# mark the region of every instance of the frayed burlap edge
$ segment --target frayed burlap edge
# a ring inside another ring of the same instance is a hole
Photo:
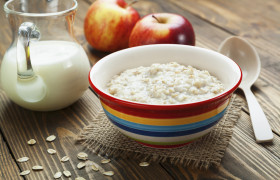
[[[223,118],[212,131],[208,134],[188,145],[182,147],[171,149],[156,149],[143,146],[123,135],[108,121],[103,111],[100,111],[88,126],[83,129],[77,139],[77,142],[80,143],[89,150],[102,156],[111,157],[130,158],[151,162],[168,162],[175,165],[179,164],[185,166],[190,166],[199,169],[207,169],[212,166],[219,166],[222,158],[230,140],[233,132],[233,127],[239,118],[242,105],[243,102],[241,98],[234,94]]]

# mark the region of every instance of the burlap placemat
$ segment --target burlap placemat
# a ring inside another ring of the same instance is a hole
[[[82,144],[91,151],[107,157],[137,158],[142,161],[152,161],[165,162],[167,161],[173,164],[177,164],[186,165],[201,169],[207,169],[211,166],[218,166],[220,163],[226,148],[231,138],[233,130],[232,130],[239,117],[242,104],[242,100],[237,95],[233,95],[228,108],[223,118],[209,134],[199,139],[194,142],[182,147],[171,149],[157,149],[143,146],[123,135],[110,123],[103,111],[100,111],[88,126],[84,128],[78,137],[77,141]]]

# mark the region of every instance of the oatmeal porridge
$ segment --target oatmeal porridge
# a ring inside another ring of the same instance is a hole
[[[120,74],[113,77],[113,78],[107,85],[106,91],[112,95],[122,99],[150,104],[176,104],[189,103],[204,100],[215,96],[224,91],[223,84],[215,77],[210,75],[208,71],[204,70],[199,70],[191,66],[187,66],[181,65],[175,62],[164,64],[155,63],[148,67],[139,66],[141,67],[126,70]]]

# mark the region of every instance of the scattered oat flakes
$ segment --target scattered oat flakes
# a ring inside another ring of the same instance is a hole
[[[56,172],[54,176],[55,179],[59,179],[62,175],[62,173],[60,172]]]
[[[56,138],[56,136],[55,135],[51,135],[45,139],[47,140],[45,141],[51,142],[55,140]]]
[[[36,140],[34,139],[30,139],[27,143],[30,145],[32,145],[36,144]]]
[[[25,162],[29,160],[29,158],[27,157],[22,157],[17,160],[19,162]]]
[[[70,177],[71,176],[71,172],[67,170],[63,171],[64,176],[66,177]]]
[[[112,161],[109,159],[102,159],[101,162],[102,164],[106,164]]]
[[[80,162],[79,164],[78,162],[77,168],[80,169],[84,168],[86,165],[84,162]]]
[[[36,171],[43,170],[43,167],[38,165],[36,165],[31,168]]]
[[[98,170],[99,172],[99,167],[98,169],[99,166],[95,163],[93,161],[91,167],[93,168],[91,169],[97,172]]]
[[[87,160],[88,159],[88,155],[86,154],[87,153],[81,152],[77,154],[77,158],[81,160]]]
[[[47,152],[52,155],[55,154],[56,154],[56,150],[52,149],[47,149]]]
[[[147,162],[142,162],[138,164],[140,165],[138,166],[145,167],[151,165]]]
[[[23,176],[28,175],[30,172],[30,170],[26,170],[19,173],[21,174],[19,175]]]
[[[82,177],[79,177],[75,178],[75,180],[86,180],[86,179]]]
[[[60,161],[63,162],[69,161],[70,158],[67,156],[63,156],[65,157],[62,157]]]
[[[103,172],[103,175],[109,176],[113,176],[114,174],[114,172],[112,171],[107,171]]]

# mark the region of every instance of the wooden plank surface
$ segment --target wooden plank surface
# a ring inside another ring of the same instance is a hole
[[[212,168],[205,172],[197,170],[193,170],[190,168],[171,166],[164,163],[164,166],[175,179],[218,179],[246,179],[250,180],[255,179],[269,180],[280,179],[280,162],[279,155],[280,143],[280,139],[278,136],[274,136],[274,143],[260,144],[255,143],[255,141],[250,123],[248,114],[242,111],[241,117],[234,129],[234,133],[230,143],[222,160],[221,166],[217,168]]]
[[[20,179],[19,175],[18,177],[19,168],[16,163],[9,150],[7,144],[4,140],[0,132],[0,167],[0,179]]]
[[[0,179],[22,179],[17,175],[20,170],[16,163],[14,158],[11,156],[13,156],[9,150],[7,143],[2,135],[2,130],[0,126]],[[11,31],[2,8],[5,1],[1,1],[0,4],[1,9],[0,12],[0,19],[1,23],[0,34],[0,63],[1,61],[4,53],[9,46],[11,42]],[[2,100],[0,100],[0,103],[2,103]],[[2,121],[1,117],[0,121]],[[1,89],[1,84],[0,87]]]
[[[260,0],[255,2],[256,6],[251,15],[250,10],[238,7],[251,5],[251,1],[247,0],[237,1],[221,1],[170,0],[163,2],[159,0],[151,1],[138,1],[134,6],[142,16],[149,13],[162,12],[178,13],[188,18],[194,27],[198,46],[216,50],[221,42],[230,35],[240,35],[250,40],[257,48],[262,60],[262,72],[260,77],[253,88],[254,92],[264,108],[274,132],[274,142],[269,144],[255,144],[247,107],[243,107],[243,112],[239,121],[234,129],[234,135],[222,161],[221,166],[207,171],[194,170],[188,167],[174,166],[166,163],[162,164],[153,163],[147,168],[142,168],[132,159],[113,159],[111,163],[102,167],[107,170],[115,171],[114,179],[233,179],[280,179],[280,124],[279,120],[280,116],[280,81],[279,43],[277,39],[279,32],[279,4],[274,0],[264,3]],[[0,146],[3,150],[5,162],[9,162],[9,167],[0,165],[0,172],[4,172],[8,168],[8,173],[2,177],[19,178],[17,164],[22,169],[26,169],[36,164],[44,165],[45,170],[40,172],[32,172],[26,179],[51,179],[55,172],[67,169],[72,173],[72,177],[82,176],[88,179],[107,179],[100,173],[95,173],[88,169],[77,170],[76,166],[79,161],[76,157],[77,153],[81,151],[89,152],[79,145],[75,143],[74,139],[82,128],[88,124],[96,111],[100,110],[100,106],[96,105],[96,97],[89,91],[75,104],[63,110],[45,113],[29,111],[14,104],[0,90],[0,128],[11,149],[12,157],[0,137]],[[92,64],[109,53],[99,52],[88,46],[83,34],[83,21],[86,11],[92,0],[87,1],[79,0],[79,7],[75,21],[75,32],[78,42],[82,44]],[[11,41],[11,33],[2,9],[0,15],[2,26],[0,32],[0,60],[3,56]],[[31,160],[25,163],[16,164],[15,159],[23,156],[29,156]],[[58,137],[54,143],[48,143],[44,140],[49,134],[54,134]],[[39,142],[34,146],[28,146],[26,142],[31,138],[35,138]],[[90,159],[100,164],[101,157],[90,153]],[[68,162],[62,163],[58,160],[66,154],[72,159]],[[49,155],[46,151],[49,147],[57,150],[57,155]],[[258,15],[259,12],[268,12],[265,16]],[[3,7],[3,1],[1,1],[0,6]],[[243,92],[237,91],[241,96]]]
[[[275,48],[271,48],[271,44],[279,47],[280,31],[279,33],[280,25],[280,13],[279,0],[271,0],[269,1],[255,0],[253,4],[251,1],[245,0],[233,1],[225,0],[227,1],[221,0],[210,1],[208,0],[188,0],[186,1],[174,0],[171,2],[181,7],[207,21],[233,34],[236,34],[247,38],[250,40],[254,41],[254,44],[261,48],[269,52],[280,53]]]
[[[82,176],[88,179],[99,179],[106,178],[99,172],[95,172],[92,170],[86,169],[78,170],[76,166],[81,161],[77,159],[77,154],[82,151],[84,151],[89,154],[89,159],[97,163],[106,170],[112,170],[116,173],[114,176],[120,179],[126,179],[134,176],[140,179],[145,178],[154,179],[158,176],[169,178],[169,174],[159,165],[155,164],[144,170],[139,166],[135,160],[112,160],[112,163],[105,165],[101,165],[100,161],[102,158],[84,149],[81,145],[75,144],[75,139],[83,127],[87,125],[97,112],[101,110],[100,104],[95,105],[98,101],[96,97],[89,89],[82,98],[75,104],[63,110],[51,112],[37,112],[26,110],[13,103],[1,92],[0,117],[0,126],[3,130],[3,134],[6,136],[10,146],[16,159],[25,156],[30,158],[29,162],[17,164],[24,170],[30,168],[35,165],[42,165],[45,170],[36,172],[32,171],[27,177],[27,179],[50,179],[58,171],[69,170],[72,174],[72,178],[79,176]],[[53,135],[58,136],[56,140],[50,143],[45,140],[49,135]],[[32,146],[27,144],[27,141],[33,137],[38,143]],[[65,155],[70,157],[70,162],[61,163],[60,160]],[[55,149],[57,152],[54,156],[47,153],[48,148]],[[155,175],[154,171],[158,172]],[[144,171],[146,173],[140,173]]]

